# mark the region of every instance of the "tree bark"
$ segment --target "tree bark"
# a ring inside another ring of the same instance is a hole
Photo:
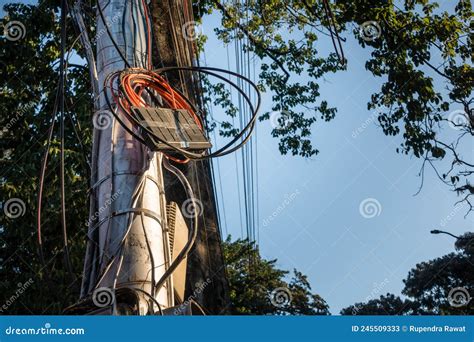
[[[209,314],[228,314],[230,305],[229,292],[224,259],[221,247],[222,236],[220,231],[212,175],[212,162],[205,160],[196,162],[192,161],[180,167],[189,180],[198,198],[202,203],[203,211],[199,219],[199,230],[195,244],[188,258],[186,291],[185,298],[194,298],[205,310]],[[189,29],[193,21],[191,1],[181,0],[152,0],[152,14],[154,41],[153,59],[155,67],[178,66],[189,66],[196,65],[197,52],[195,43],[184,30]],[[199,75],[187,72],[167,74],[170,84],[177,87],[193,101],[199,108],[203,109],[201,98],[202,94],[199,84],[195,81]],[[167,201],[174,201],[181,204],[186,199],[182,190],[175,180],[165,175],[166,193]]]

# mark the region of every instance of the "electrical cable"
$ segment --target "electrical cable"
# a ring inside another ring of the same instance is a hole
[[[122,251],[122,248],[130,231],[132,227],[133,219],[133,215],[136,214],[132,212],[128,223],[127,228],[120,242],[116,252],[112,256],[109,261],[104,270],[98,279],[94,287],[94,289],[98,288],[100,284],[107,274],[116,258]],[[131,198],[131,207],[135,207],[138,198],[135,197],[142,193],[145,178],[143,173],[140,179],[134,193]],[[119,275],[116,273],[115,278]]]
[[[152,33],[151,26],[149,18],[148,7],[145,3],[145,0],[142,0],[142,5],[144,10],[144,14],[147,31],[146,30],[147,36],[146,34],[147,47],[148,65],[148,69],[152,69],[152,58],[151,53],[152,49],[151,45],[152,37]]]
[[[54,131],[54,128],[59,107],[59,99],[61,95],[61,76],[57,79],[59,84],[56,89],[55,100],[51,117],[51,123],[48,134],[45,151],[42,160],[40,169],[39,184],[37,198],[37,234],[39,249],[39,256],[41,264],[45,267],[43,244],[41,223],[42,219],[42,204],[47,165],[48,158],[50,153],[50,148]],[[67,70],[67,66],[71,52],[77,42],[81,37],[82,33],[79,33],[69,49],[66,57],[64,70]],[[75,127],[73,126],[80,144],[82,144],[76,131]],[[74,126],[74,124],[71,116],[70,118]],[[59,59],[57,63],[62,63]]]
[[[129,289],[133,291],[137,291],[144,294],[145,295],[150,299],[157,305],[160,315],[162,316],[164,315],[160,304],[159,303],[151,294],[142,289],[138,288],[123,287],[119,287],[118,290],[121,289]]]
[[[130,68],[131,66],[127,59],[126,58],[113,37],[111,32],[110,31],[109,26],[106,22],[106,20],[102,9],[100,5],[100,1],[98,1],[97,5],[98,11],[104,26],[109,37],[109,38],[120,56],[124,62],[127,67]]]
[[[261,95],[258,88],[252,81],[245,77],[234,72],[218,68],[204,67],[166,67],[151,71],[133,68],[109,74],[104,81],[104,87],[110,89],[114,98],[116,104],[120,106],[127,115],[126,118],[142,130],[172,150],[183,155],[189,159],[205,159],[223,156],[233,152],[245,144],[250,138],[257,116],[261,103]],[[193,111],[195,120],[196,111],[188,99],[177,90],[173,88],[168,84],[163,83],[164,79],[158,73],[166,73],[172,71],[194,71],[210,75],[226,82],[236,89],[243,97],[251,109],[252,113],[252,117],[245,127],[227,144],[216,151],[207,154],[203,153],[194,153],[174,146],[162,139],[142,124],[130,114],[130,107],[133,105],[145,105],[144,101],[139,96],[144,89],[144,85],[148,83],[151,88],[159,93],[169,105],[179,106]],[[250,84],[257,94],[257,102],[255,107],[247,94],[236,84],[216,72],[225,73],[236,77]],[[124,129],[140,142],[146,145],[144,139],[126,125],[120,116],[115,112],[108,94],[106,93],[106,102],[111,112]],[[113,85],[116,78],[121,80],[119,89],[115,90]],[[133,81],[137,81],[138,86],[129,84],[124,87],[123,81]],[[233,145],[245,134],[247,134],[237,146],[229,147]],[[127,76],[131,73],[135,73],[133,78]],[[134,93],[136,89],[139,93]],[[184,103],[187,102],[189,106]]]
[[[169,171],[175,175],[181,183],[185,189],[187,196],[191,201],[193,208],[192,212],[193,214],[190,227],[189,239],[183,248],[173,261],[169,267],[158,281],[155,286],[156,294],[158,294],[161,288],[166,281],[172,274],[180,264],[187,256],[189,252],[193,246],[197,236],[198,226],[198,220],[196,200],[194,196],[193,190],[189,182],[182,172],[176,167],[170,164],[168,160],[165,157],[163,160],[163,166]]]
[[[42,237],[41,223],[42,203],[43,191],[47,165],[48,156],[53,134],[56,117],[58,109],[58,99],[60,91],[60,87],[57,87],[55,100],[51,117],[51,124],[49,129],[45,152],[42,161],[39,182],[37,206],[37,233],[39,248],[39,255],[41,263],[44,268],[45,264]]]
[[[333,13],[327,0],[322,0],[326,17],[328,18],[329,24],[328,28],[330,33],[331,40],[340,63],[343,65],[346,63],[343,50],[341,40],[338,31],[336,22]],[[338,44],[336,46],[336,39]]]
[[[61,188],[60,192],[61,210],[61,222],[63,233],[63,240],[66,264],[67,269],[73,279],[75,278],[73,273],[72,264],[69,251],[67,230],[66,213],[65,182],[65,132],[64,128],[65,104],[65,62],[66,38],[66,17],[67,5],[66,0],[61,0],[61,35],[60,60],[61,58],[60,67],[60,142],[60,178]]]
[[[260,105],[260,100],[261,96],[257,86],[250,80],[236,73],[230,71],[217,68],[195,67],[166,67],[155,70],[156,72],[185,71],[195,71],[207,74],[218,78],[227,82],[237,89],[244,97],[249,104],[254,114],[251,121],[247,125],[241,132],[237,134],[231,142],[222,148],[210,154],[196,154],[174,146],[163,140],[157,136],[150,130],[142,125],[130,115],[127,117],[137,126],[161,143],[169,147],[173,150],[183,155],[188,159],[204,159],[218,157],[226,155],[235,151],[245,144],[250,138],[250,134],[245,137],[240,144],[228,150],[227,149],[237,141],[248,131],[252,132]],[[255,110],[253,110],[253,105],[248,97],[237,85],[221,76],[211,71],[226,73],[242,79],[249,83],[254,88],[258,95],[258,102]],[[114,46],[126,65],[130,70],[130,64],[126,59],[112,35],[105,20],[105,17],[99,4],[98,8],[100,16],[106,28],[107,33]],[[105,97],[109,108],[123,128],[141,143],[146,145],[145,141],[128,127],[125,124],[118,115],[116,115],[112,107],[108,96]],[[104,87],[109,87],[108,83],[111,82],[110,77],[117,75],[114,73],[107,76]],[[188,160],[180,160],[171,157],[173,161],[184,163]],[[112,83],[109,88],[113,90]],[[180,94],[176,89],[174,92]],[[187,100],[188,104],[191,101]],[[124,109],[126,113],[128,111]]]
[[[250,138],[250,133],[236,146],[227,151],[227,149],[240,139],[247,131],[251,132],[253,130],[261,104],[261,94],[256,84],[246,77],[234,72],[223,69],[211,67],[166,67],[164,68],[156,69],[160,72],[167,72],[179,70],[190,71],[195,71],[213,76],[226,82],[238,90],[238,91],[244,98],[249,105],[252,112],[252,117],[245,127],[235,136],[233,140],[214,152],[206,156],[206,158],[220,157],[226,155],[235,151],[245,144]],[[257,96],[257,103],[255,107],[247,94],[240,88],[231,81],[222,76],[215,73],[213,71],[224,73],[234,76],[248,83],[254,89]]]

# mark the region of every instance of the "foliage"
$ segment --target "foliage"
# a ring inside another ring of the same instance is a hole
[[[468,298],[474,295],[474,233],[466,233],[458,239],[455,246],[457,251],[435,259],[417,264],[409,273],[404,281],[405,286],[402,292],[409,299],[402,299],[392,294],[388,294],[377,299],[372,299],[365,303],[357,303],[341,310],[342,315],[402,315],[419,314],[442,315],[474,315],[474,300]]]
[[[423,176],[425,165],[432,166],[442,181],[459,193],[472,209],[470,198],[474,193],[471,177],[474,172],[474,161],[470,160],[471,155],[463,155],[465,148],[469,151],[474,133],[473,91],[474,79],[471,21],[473,12],[470,0],[459,0],[441,8],[439,2],[423,0],[408,0],[400,2],[391,0],[336,1],[329,3],[344,48],[344,41],[355,40],[371,55],[365,63],[366,70],[383,82],[381,88],[368,99],[368,109],[376,111],[382,131],[389,136],[402,135],[402,144],[396,151],[423,159],[421,172]],[[241,38],[243,51],[249,51],[262,61],[259,77],[261,88],[271,92],[273,101],[272,111],[281,112],[284,123],[273,129],[272,136],[280,138],[279,147],[281,152],[307,157],[319,153],[310,140],[316,131],[313,125],[319,119],[330,121],[335,117],[336,109],[319,96],[320,81],[329,74],[345,69],[352,59],[339,63],[335,53],[323,51],[323,41],[330,42],[331,14],[325,10],[324,1],[313,0],[226,2],[224,6],[218,0],[209,0],[196,4],[195,14],[215,12],[220,13],[222,26],[214,29],[225,44]],[[270,112],[262,114],[261,119],[269,119]],[[447,163],[434,163],[443,160]]]
[[[378,299],[371,299],[365,303],[357,303],[341,310],[341,315],[398,315],[412,314],[416,313],[412,310],[413,302],[407,299],[403,300],[397,296],[393,294],[386,294],[388,295],[383,295]]]
[[[247,240],[237,240],[232,243],[230,235],[223,244],[224,255],[227,266],[227,274],[229,282],[232,307],[230,313],[240,315],[329,315],[329,308],[325,301],[318,295],[311,292],[311,287],[305,275],[295,269],[289,282],[285,281],[285,277],[289,272],[277,268],[276,264],[277,260],[266,260],[261,257],[257,246]]]
[[[4,207],[9,199],[19,199],[26,205],[22,216],[11,218],[4,214],[0,215],[0,253],[1,257],[0,276],[0,303],[9,304],[0,308],[4,312],[12,314],[59,314],[64,306],[77,300],[79,291],[85,244],[86,220],[88,213],[87,199],[88,179],[86,151],[90,150],[91,130],[91,99],[87,68],[69,63],[67,85],[65,154],[66,162],[66,192],[68,232],[73,266],[76,274],[72,277],[65,270],[59,210],[59,140],[58,135],[59,119],[56,118],[55,134],[51,145],[44,194],[42,224],[46,266],[40,263],[37,251],[36,219],[38,183],[41,163],[53,111],[59,76],[59,42],[58,1],[42,1],[41,6],[10,4],[3,7],[7,14],[2,20],[2,27],[15,20],[25,24],[25,36],[18,40],[12,40],[3,35],[0,39],[1,73],[0,110],[9,114],[0,116],[0,125],[4,128],[0,135],[1,156],[0,161],[0,194]],[[71,47],[73,39],[71,30],[66,46]],[[17,298],[18,292],[26,287],[25,291]]]
[[[87,209],[88,168],[86,151],[90,151],[92,102],[86,67],[69,63],[68,69],[66,131],[67,217],[75,281],[64,272],[61,231],[59,217],[59,181],[58,177],[59,143],[56,129],[50,151],[43,209],[44,248],[47,264],[44,268],[37,258],[35,236],[36,197],[40,165],[56,96],[59,50],[58,0],[42,0],[39,5],[9,4],[4,6],[6,16],[1,19],[2,27],[13,21],[20,21],[25,27],[25,36],[16,41],[0,36],[1,81],[0,102],[2,132],[0,136],[0,195],[4,205],[8,199],[20,198],[27,208],[23,216],[14,219],[0,215],[1,293],[0,300],[3,304],[14,295],[16,284],[34,281],[27,291],[7,308],[8,313],[59,313],[63,307],[77,299],[85,240]],[[451,12],[439,9],[436,2],[424,0],[407,0],[401,9],[392,1],[378,1],[356,0],[330,3],[339,30],[344,39],[357,39],[361,47],[372,53],[366,64],[367,70],[385,82],[380,90],[369,99],[368,107],[380,110],[379,122],[386,135],[402,134],[404,142],[399,151],[423,158],[430,166],[434,160],[446,159],[451,167],[439,175],[468,200],[474,191],[469,182],[474,169],[474,163],[464,159],[458,147],[473,135],[472,117],[454,123],[458,134],[454,142],[441,140],[440,132],[454,120],[447,113],[457,110],[471,114],[473,77],[472,60],[472,37],[469,33],[469,21],[472,16],[471,1],[459,0]],[[262,62],[259,78],[260,86],[274,96],[272,110],[286,113],[285,124],[274,129],[272,135],[280,139],[280,152],[309,157],[319,152],[310,142],[316,120],[331,121],[337,109],[320,97],[320,82],[326,75],[345,70],[335,53],[322,51],[320,41],[327,38],[330,22],[320,0],[261,1],[235,2],[222,6],[215,0],[194,2],[199,21],[203,13],[221,13],[222,25],[215,30],[225,43],[244,36],[243,49],[253,52]],[[294,278],[287,286],[295,290],[295,298],[309,298],[309,285],[301,274],[295,273]],[[307,305],[291,307],[286,313],[326,312],[318,298],[312,298]],[[382,33],[373,40],[364,39],[359,28],[368,21],[377,21]],[[82,56],[83,50],[79,44],[72,46],[77,34],[69,28],[67,47],[76,55]],[[250,290],[244,294],[253,300],[265,301],[263,290]],[[277,273],[268,274],[272,288],[282,282]],[[241,302],[242,314],[254,309],[249,302]],[[86,5],[88,24],[92,23],[95,13]],[[221,134],[236,134],[229,125],[223,125]],[[228,105],[224,97],[214,97],[217,104]],[[267,303],[262,313],[275,313]],[[214,85],[213,94],[224,90]],[[246,284],[243,275],[234,279]],[[242,290],[235,287],[235,298]],[[230,108],[227,113],[235,113],[235,108]],[[260,119],[270,118],[266,112]],[[92,37],[95,28],[90,25]]]

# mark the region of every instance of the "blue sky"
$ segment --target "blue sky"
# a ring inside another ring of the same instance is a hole
[[[455,207],[455,202],[460,199],[437,179],[433,171],[427,167],[424,186],[420,194],[414,197],[422,181],[418,175],[422,161],[412,157],[397,154],[395,150],[401,142],[401,137],[386,137],[378,126],[373,112],[367,110],[367,103],[371,94],[379,90],[382,80],[373,77],[363,66],[368,54],[354,41],[350,39],[344,44],[344,51],[349,62],[347,71],[328,76],[320,85],[321,97],[339,109],[336,118],[328,123],[318,121],[314,127],[312,141],[321,152],[312,159],[280,155],[276,139],[271,137],[271,125],[268,120],[258,124],[258,136],[254,141],[258,148],[259,210],[259,245],[264,258],[277,258],[279,267],[290,270],[296,268],[307,275],[314,291],[327,301],[334,315],[344,307],[388,292],[399,294],[403,287],[402,281],[415,264],[452,252],[454,239],[444,235],[430,235],[430,229],[441,228],[458,235],[474,228],[473,214],[464,219],[467,206]],[[245,237],[241,232],[237,180],[243,176],[236,171],[235,156],[219,158],[220,175],[222,182],[221,214],[224,205],[226,216],[224,233],[232,234],[233,238]],[[218,18],[213,15],[203,20],[202,32],[209,37],[206,47],[205,61],[207,65],[227,68],[227,49],[213,34],[212,28],[219,25]],[[371,198],[376,199],[380,205],[379,215],[372,218],[364,218],[359,211],[360,202]],[[270,94],[264,94],[264,111],[270,111],[271,99]],[[322,46],[321,51],[331,51],[332,47],[327,40]],[[235,67],[233,43],[230,48],[231,65]],[[472,153],[473,144],[464,147],[464,153]],[[456,133],[449,129],[442,134],[448,137]],[[275,213],[274,220],[267,219]]]

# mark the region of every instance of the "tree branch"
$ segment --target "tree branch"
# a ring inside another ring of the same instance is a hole
[[[237,27],[244,33],[253,44],[261,49],[270,58],[274,61],[285,74],[285,84],[290,77],[290,73],[286,69],[283,64],[275,55],[276,54],[280,55],[284,55],[284,53],[280,51],[266,47],[260,42],[242,25],[228,12],[224,5],[222,5],[218,0],[214,1],[214,2],[219,10],[221,11],[223,15],[233,22],[234,22]]]

